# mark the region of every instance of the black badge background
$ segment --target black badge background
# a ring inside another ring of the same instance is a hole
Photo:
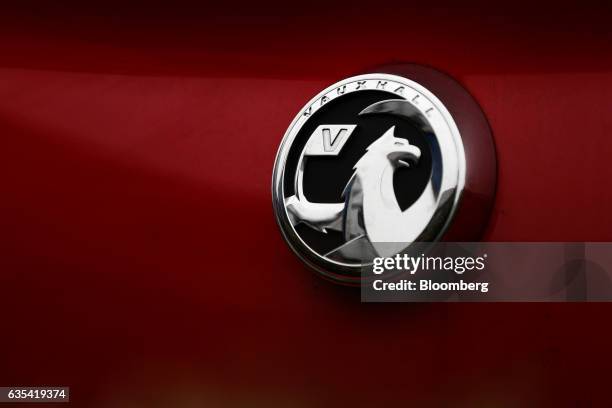
[[[294,194],[294,183],[299,157],[312,132],[321,124],[357,124],[357,127],[339,155],[331,157],[308,157],[304,172],[304,193],[309,202],[332,203],[342,202],[342,193],[353,172],[353,166],[366,153],[366,148],[392,126],[396,126],[395,136],[407,139],[410,143],[419,147],[421,151],[421,158],[415,167],[397,169],[394,175],[394,189],[400,207],[404,210],[414,203],[422,193],[429,179],[431,168],[431,152],[424,133],[414,126],[407,120],[386,114],[381,114],[358,116],[361,111],[371,104],[388,99],[397,99],[397,95],[383,91],[372,90],[351,93],[333,100],[313,114],[298,133],[288,155],[285,170],[284,182],[285,198]],[[295,229],[307,245],[321,254],[327,253],[345,242],[341,232],[329,231],[326,235],[300,223]]]

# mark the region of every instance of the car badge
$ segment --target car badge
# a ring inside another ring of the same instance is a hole
[[[330,279],[345,283],[360,283],[361,268],[377,257],[388,257],[406,250],[415,242],[434,242],[444,238],[459,211],[468,180],[470,164],[466,152],[466,142],[453,116],[443,102],[423,85],[403,76],[385,73],[372,73],[345,79],[327,88],[308,103],[291,123],[281,143],[274,166],[272,192],[275,215],[285,240],[297,255],[309,266]],[[478,218],[488,219],[495,183],[495,164],[493,143],[486,120],[477,106],[476,121],[484,121],[484,136],[471,130],[468,142],[481,144],[482,153],[494,157],[479,161],[490,164],[479,170],[493,174],[486,183],[480,182],[481,195],[489,201],[482,207],[487,217],[480,215],[472,221],[483,224]],[[457,237],[472,240],[474,227],[471,232]],[[464,218],[479,205],[472,204]],[[478,190],[479,180],[470,184]],[[442,74],[434,72],[433,78],[441,78]],[[451,80],[453,87],[460,86]]]

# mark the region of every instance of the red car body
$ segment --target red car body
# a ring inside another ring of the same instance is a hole
[[[612,310],[608,304],[360,304],[358,290],[331,284],[307,270],[283,242],[272,213],[270,183],[275,154],[286,128],[304,103],[331,83],[382,64],[408,62],[431,66],[453,76],[475,97],[488,119],[497,148],[498,184],[493,212],[484,239],[491,241],[612,241],[612,167],[612,40],[609,9],[598,7],[463,5],[450,8],[401,3],[345,6],[322,3],[285,5],[111,4],[19,5],[0,13],[0,347],[0,385],[70,385],[72,403],[81,406],[342,406],[346,405],[485,406],[541,406],[547,403],[577,405],[605,401],[610,363],[608,324]]]

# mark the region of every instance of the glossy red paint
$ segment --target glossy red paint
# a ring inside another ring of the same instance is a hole
[[[612,241],[611,188],[612,57],[609,10],[585,5],[580,9],[531,5],[527,8],[476,4],[447,9],[388,3],[373,11],[330,4],[233,6],[131,4],[110,3],[102,5],[21,5],[0,14],[0,308],[3,317],[0,344],[0,382],[4,384],[54,384],[71,386],[74,406],[186,406],[190,403],[214,405],[332,405],[405,402],[420,405],[477,405],[540,406],[546,403],[578,405],[607,398],[604,386],[612,359],[607,352],[609,337],[602,328],[612,310],[606,304],[499,304],[361,305],[354,289],[332,286],[304,269],[282,241],[271,210],[270,181],[274,155],[287,125],[303,103],[333,81],[387,62],[408,61],[434,66],[458,79],[480,104],[493,130],[498,156],[498,187],[493,213],[484,239],[496,241]]]

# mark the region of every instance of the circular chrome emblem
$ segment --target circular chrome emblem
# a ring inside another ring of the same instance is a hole
[[[274,166],[272,195],[276,218],[285,239],[296,254],[308,265],[328,278],[345,283],[359,283],[362,268],[378,256],[388,257],[409,249],[413,242],[428,242],[440,240],[447,231],[459,207],[466,182],[466,148],[455,119],[441,100],[423,85],[399,75],[373,73],[345,79],[327,88],[308,103],[291,123],[281,143]]]

